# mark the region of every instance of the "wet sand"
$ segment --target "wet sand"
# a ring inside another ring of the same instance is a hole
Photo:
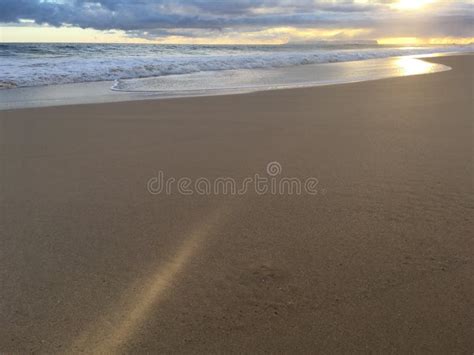
[[[243,95],[44,108],[0,112],[1,209],[0,268],[0,352],[66,352],[295,352],[472,353],[473,349],[473,181],[473,78],[474,56],[456,56],[429,59],[453,67],[449,72],[334,86],[264,92]],[[161,170],[168,176],[213,179],[224,175],[240,180],[258,173],[264,176],[267,163],[277,160],[283,168],[282,176],[319,178],[318,195],[284,196],[248,194],[242,196],[152,195],[147,190],[147,181]]]

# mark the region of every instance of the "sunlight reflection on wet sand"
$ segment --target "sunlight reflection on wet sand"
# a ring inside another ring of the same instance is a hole
[[[423,74],[433,73],[439,71],[439,65],[422,60],[410,57],[401,57],[395,59],[394,62],[398,68],[400,75],[405,76]]]

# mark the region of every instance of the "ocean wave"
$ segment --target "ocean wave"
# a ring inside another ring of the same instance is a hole
[[[142,78],[227,70],[276,68],[312,64],[353,61],[411,55],[417,55],[448,52],[474,52],[474,45],[466,46],[458,46],[403,48],[377,48],[329,50],[325,49],[313,50],[302,50],[298,51],[291,47],[286,50],[273,51],[252,49],[248,51],[240,50],[236,53],[226,53],[221,50],[214,54],[212,48],[205,50],[201,48],[200,54],[188,54],[194,52],[188,49],[186,56],[181,53],[174,55],[169,50],[166,54],[148,52],[143,56],[137,55],[136,47],[133,55],[103,55],[89,56],[85,54],[43,58],[33,56],[27,57],[0,56],[0,82],[9,82],[13,86],[22,87],[100,81],[113,81],[121,79]],[[90,47],[81,50],[90,51]],[[65,49],[71,50],[69,46]],[[12,47],[7,50],[12,51]]]

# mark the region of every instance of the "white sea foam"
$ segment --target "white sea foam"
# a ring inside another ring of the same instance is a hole
[[[117,80],[111,89],[116,91],[142,93],[154,93],[162,97],[171,96],[180,96],[211,95],[228,93],[247,92],[287,88],[305,87],[365,81],[392,77],[425,74],[449,70],[450,68],[441,64],[437,64],[407,56],[334,63],[313,64],[267,69],[246,69],[214,71],[205,71],[187,74],[159,76],[155,77]]]
[[[227,70],[252,69],[279,68],[310,64],[344,62],[407,55],[414,55],[450,52],[474,52],[474,46],[453,46],[404,48],[382,47],[378,46],[366,48],[319,48],[277,47],[269,48],[264,46],[242,47],[211,47],[169,46],[165,47],[115,46],[83,46],[73,45],[60,47],[22,48],[0,45],[0,85],[6,87],[21,87],[127,79],[156,77],[204,72],[211,72]]]
[[[386,58],[347,62],[303,65],[278,68],[266,69],[207,71],[176,75],[168,75],[156,77],[116,80],[113,90],[109,90],[114,82],[109,81],[97,82],[63,84],[55,85],[17,88],[12,90],[0,90],[0,110],[20,108],[92,103],[111,102],[135,100],[158,99],[177,97],[206,96],[245,93],[268,90],[307,87],[356,82],[394,77],[434,73],[450,70],[447,66],[433,63],[411,57]]]

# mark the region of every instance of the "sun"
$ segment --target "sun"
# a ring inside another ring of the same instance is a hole
[[[415,10],[419,9],[428,4],[433,2],[433,0],[399,0],[398,2],[392,5],[393,8],[401,10]]]

